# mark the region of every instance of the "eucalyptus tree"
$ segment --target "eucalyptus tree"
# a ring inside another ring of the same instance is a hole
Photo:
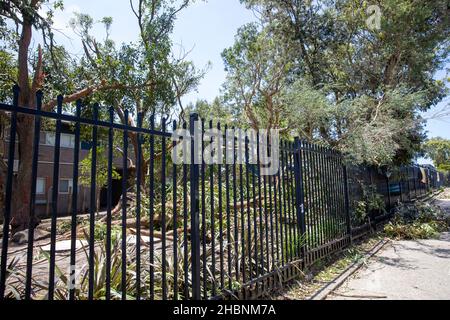
[[[71,21],[71,25],[80,38],[82,43],[84,54],[80,62],[79,72],[82,78],[95,79],[99,82],[114,84],[127,84],[116,86],[114,91],[109,90],[95,93],[90,97],[105,106],[112,106],[122,123],[137,126],[137,114],[141,114],[147,125],[151,115],[157,121],[165,118],[168,125],[170,120],[183,118],[184,112],[182,97],[196,88],[199,82],[205,73],[207,69],[196,69],[192,62],[186,59],[187,55],[182,48],[179,55],[175,55],[170,37],[177,14],[191,2],[183,1],[179,7],[169,6],[163,1],[140,1],[136,4],[131,1],[131,8],[137,19],[141,36],[137,42],[125,43],[118,46],[107,36],[113,19],[105,18],[99,22],[105,24],[106,38],[101,42],[90,34],[95,20],[87,14],[77,14]],[[129,136],[134,152],[134,160],[138,155],[138,137],[136,133],[129,132]],[[140,162],[142,172],[147,172],[149,158],[142,153]],[[128,120],[125,115],[127,109],[129,114]],[[145,175],[141,182],[145,186]]]
[[[424,139],[423,122],[418,114],[439,102],[448,92],[443,81],[434,79],[434,73],[443,68],[448,58],[450,29],[446,0],[416,2],[411,0],[394,1],[390,0],[377,1],[377,7],[370,7],[368,2],[356,0],[330,0],[308,1],[286,0],[243,0],[247,7],[253,10],[260,19],[261,30],[270,36],[263,46],[270,47],[270,41],[288,45],[284,60],[290,62],[289,69],[281,81],[282,89],[273,96],[278,101],[284,116],[279,118],[277,126],[290,129],[309,140],[324,143],[348,152],[354,162],[382,165],[396,164],[408,162],[420,149],[421,143]],[[230,106],[234,105],[234,98],[244,96],[238,86],[226,86],[225,97],[229,96]],[[262,117],[267,116],[263,101],[259,100],[261,104],[255,104],[251,109]],[[241,58],[237,53],[233,55],[241,65],[252,65],[253,56]],[[243,79],[235,69],[229,69],[228,76]],[[271,60],[275,66],[281,55],[272,55]],[[240,46],[241,40],[236,40],[235,46]],[[249,83],[247,92],[253,92]],[[248,117],[248,124],[255,122]],[[373,18],[379,23],[371,24]],[[225,60],[234,61],[229,56]]]
[[[427,156],[433,160],[435,166],[441,171],[450,172],[450,140],[439,137],[437,137],[429,140],[425,143],[424,148]]]
[[[267,28],[261,29],[255,22],[239,28],[233,46],[224,50],[222,54],[227,74],[226,81],[223,86],[225,100],[235,118],[241,120],[242,125],[247,124],[254,129],[279,129],[284,107],[280,102],[279,96],[286,84],[286,78],[291,66],[289,56],[290,48],[289,43],[283,42],[273,36]]]
[[[46,93],[42,108],[45,112],[53,110],[57,104],[55,92],[64,94],[64,106],[83,98],[87,103],[97,99],[103,106],[113,106],[121,117],[124,123],[131,123],[135,118],[123,119],[124,110],[128,109],[133,116],[142,111],[146,117],[151,113],[159,113],[159,118],[173,113],[174,105],[180,105],[180,97],[194,88],[203,75],[203,71],[197,71],[191,62],[178,58],[171,59],[172,53],[172,44],[169,37],[173,29],[176,16],[193,1],[187,0],[177,2],[166,0],[146,0],[130,1],[130,9],[135,14],[140,33],[140,41],[133,43],[123,44],[117,47],[109,37],[112,19],[107,17],[101,20],[107,30],[107,37],[103,42],[95,39],[88,33],[94,22],[88,15],[76,15],[73,25],[81,38],[84,54],[81,59],[71,55],[54,41],[53,19],[55,10],[63,9],[63,1],[33,0],[18,0],[6,1],[0,0],[0,32],[2,36],[1,50],[3,70],[7,72],[9,77],[1,80],[2,88],[16,82],[21,88],[19,105],[28,108],[36,108],[36,91],[42,88]],[[32,117],[19,116],[17,123],[19,170],[14,177],[11,225],[13,232],[28,228],[29,223],[33,129],[34,123]],[[7,166],[1,158],[0,181],[4,186]],[[31,41],[35,38],[41,38],[42,46],[34,47]],[[2,120],[9,121],[8,113],[1,113]],[[31,221],[32,226],[39,221]],[[136,138],[131,136],[132,142]]]
[[[14,61],[16,68],[4,69],[10,77],[16,78],[1,81],[6,84],[13,82],[19,85],[21,90],[18,102],[20,106],[28,108],[36,108],[36,91],[42,88],[45,82],[45,77],[43,59],[43,50],[40,45],[31,55],[31,42],[35,29],[41,35],[45,50],[51,51],[54,47],[54,35],[52,29],[53,10],[61,8],[63,2],[59,1],[54,3],[52,8],[44,13],[40,10],[44,4],[48,4],[48,1],[35,0],[27,1],[12,0],[14,1],[0,1],[0,25],[2,25],[2,54],[7,58],[6,63]],[[34,123],[32,117],[20,115],[17,120],[18,151],[19,161],[18,173],[14,176],[11,225],[14,232],[28,227],[30,198],[33,130]],[[6,165],[1,158],[0,180],[3,186],[6,180]],[[56,105],[56,101],[44,101],[43,110],[48,111]],[[4,121],[9,121],[10,115],[2,112],[1,116]],[[55,66],[55,59],[48,62]]]

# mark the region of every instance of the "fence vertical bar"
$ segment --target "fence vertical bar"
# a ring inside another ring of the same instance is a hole
[[[330,183],[329,178],[332,172],[330,156],[325,148],[321,146],[316,146],[317,153],[318,159],[318,163],[320,170],[319,183],[320,189],[319,187],[320,192],[319,195],[322,199],[320,203],[321,209],[320,209],[322,220],[321,234],[323,235],[323,244],[325,244],[333,239],[335,233],[336,227],[336,221],[333,208],[335,205],[333,197],[333,187]]]
[[[234,243],[235,261],[235,265],[236,281],[239,282],[239,235],[238,220],[237,197],[237,185],[236,181],[237,177],[236,172],[236,162],[235,133],[235,129],[233,126],[232,130],[233,134],[233,140],[232,151],[233,155],[232,176],[233,200],[233,210],[234,218],[233,216],[234,226]]]
[[[239,165],[239,186],[240,206],[240,210],[241,234],[240,239],[241,243],[242,275],[242,280],[244,284],[247,278],[245,268],[245,262],[246,258],[245,253],[245,225],[244,208],[243,175],[243,171],[242,150],[242,131],[239,129],[238,148],[240,160]]]
[[[408,200],[411,201],[411,191],[410,180],[409,171],[409,167],[406,167],[407,182],[408,190]]]
[[[189,266],[188,259],[189,261],[188,238],[188,192],[187,188],[188,178],[188,164],[186,161],[183,165],[183,171],[182,175],[183,183],[183,262],[184,284],[185,282],[184,291],[184,299],[189,299],[189,288],[187,284],[189,281]],[[185,142],[183,145],[183,151],[186,155],[188,152],[187,148],[188,146]],[[187,124],[185,121],[183,124],[183,129],[186,130],[187,128]],[[184,139],[188,139],[188,137],[183,137]]]
[[[196,147],[195,126],[198,119],[198,114],[191,114],[190,119],[190,131],[192,139],[191,142],[191,153],[190,176],[190,181],[191,185],[190,192],[191,206],[190,210],[191,216],[191,250],[192,272],[192,298],[195,300],[201,300],[200,280],[200,245],[199,222],[199,215],[200,217],[199,206],[200,202],[199,195],[199,166],[196,162]]]
[[[277,243],[278,238],[277,238],[277,234],[276,232],[274,238],[274,219],[273,215],[274,215],[273,207],[274,203],[273,204],[272,189],[272,182],[274,179],[274,175],[270,176],[269,175],[267,179],[268,181],[268,186],[269,206],[270,232],[271,254],[271,258],[272,264],[271,264],[273,271],[275,268],[275,242],[276,241]],[[269,158],[272,156],[271,152],[270,143],[271,143],[269,135],[267,137],[267,154]],[[274,242],[275,237],[276,239]]]
[[[35,208],[36,186],[37,173],[38,163],[39,149],[40,127],[40,120],[35,118],[34,139],[33,148],[32,171],[32,178],[30,205],[30,211],[28,231],[27,263],[26,277],[25,290],[25,299],[30,299],[31,293],[32,272],[33,262],[34,231],[35,227]],[[37,96],[37,110],[40,111],[42,102],[42,94]],[[12,162],[8,162],[8,166],[13,167],[13,160]]]
[[[136,207],[135,211],[136,217],[136,300],[141,300],[141,191],[142,169],[142,136],[138,132],[137,138],[136,171]],[[142,129],[143,115],[140,111],[137,115],[137,124],[139,129]]]
[[[307,248],[306,251],[306,258],[305,265],[307,265],[310,256],[308,251],[313,247],[312,236],[312,232],[311,205],[311,199],[310,176],[310,167],[308,146],[307,142],[303,140],[301,143],[301,152],[302,160],[301,164],[303,171],[303,175],[304,197],[305,201],[303,210],[304,210],[305,225],[306,243]]]
[[[297,243],[301,240],[297,237],[299,234],[300,230],[298,229],[299,225],[296,213],[297,212],[296,203],[298,201],[296,196],[295,177],[295,169],[296,146],[295,142],[289,142],[289,169],[290,167],[289,174],[289,190],[291,207],[292,209],[290,213],[291,224],[293,241],[292,248],[293,252],[295,255],[295,259],[298,259],[300,256],[300,251]]]
[[[338,213],[340,224],[339,232],[339,236],[341,237],[345,236],[347,232],[345,208],[345,192],[343,183],[338,183],[344,179],[343,174],[341,158],[340,153],[332,149],[332,154],[334,158],[335,169],[338,173],[334,182],[337,186],[338,193],[336,196],[338,203]]]
[[[341,183],[339,187],[340,196],[339,197],[341,216],[342,225],[340,234],[344,237],[347,233],[346,213],[345,196],[345,187],[343,183]],[[336,182],[338,183],[344,179],[343,168],[342,156],[339,152],[335,151],[335,155],[337,159],[336,164],[337,167],[339,172],[339,180]]]
[[[218,152],[218,167],[217,165],[218,171],[218,198],[219,220],[219,255],[220,277],[220,286],[222,291],[224,288],[224,263],[223,230],[223,211],[222,204],[223,206],[222,191],[222,170],[223,154],[222,145],[223,145],[222,141],[223,137],[220,132],[221,132],[221,126],[219,121],[217,127],[219,133],[216,137],[219,141],[220,149],[216,152]]]
[[[211,162],[209,165],[209,172],[210,194],[210,220],[211,225],[210,229],[211,233],[211,266],[212,288],[212,295],[215,296],[216,294],[216,252],[215,247],[216,249],[215,240],[215,205],[214,198],[215,200],[214,193],[214,166]],[[211,119],[209,122],[209,128],[211,132],[213,128],[213,122]],[[214,139],[211,135],[210,139],[210,143],[213,144]],[[211,157],[214,155],[210,154],[209,156]]]
[[[177,166],[173,158],[172,160],[173,162],[172,171],[172,178],[173,206],[172,213],[173,211],[173,263],[174,267],[173,274],[173,288],[174,292],[173,296],[173,300],[178,300],[178,240],[178,233],[177,229],[178,225],[177,226],[178,221],[177,204]],[[172,126],[172,132],[176,132],[177,124],[174,119]],[[173,151],[177,145],[175,139],[172,143]]]
[[[264,273],[264,260],[263,233],[263,229],[262,220],[263,222],[262,214],[261,183],[262,183],[261,178],[261,171],[260,150],[260,140],[259,138],[260,134],[258,133],[256,137],[256,143],[257,161],[258,183],[258,198],[259,198],[258,202],[259,208],[259,219],[260,241],[260,261],[261,265],[260,274],[263,275]],[[264,291],[264,286],[263,289]]]
[[[206,301],[208,295],[207,288],[207,234],[206,211],[206,184],[205,180],[206,172],[206,167],[204,159],[204,154],[205,146],[203,138],[204,138],[205,126],[205,119],[201,119],[201,154],[202,152],[201,161],[201,200],[202,198],[201,204],[202,210],[201,208],[202,222],[202,266],[203,288],[203,297]]]
[[[150,265],[150,299],[153,300],[154,298],[154,195],[155,197],[154,190],[154,161],[155,143],[155,139],[153,133],[150,137],[150,152],[149,175],[149,213],[150,245],[149,259]],[[155,125],[155,119],[154,115],[151,115],[150,120],[150,129],[154,131]]]
[[[325,147],[319,147],[322,154],[324,166],[326,171],[324,185],[326,186],[326,190],[325,190],[328,195],[329,199],[325,206],[328,208],[329,213],[329,217],[326,221],[327,229],[329,233],[329,237],[327,241],[330,242],[338,238],[339,232],[339,226],[340,224],[338,212],[339,212],[339,203],[336,197],[337,187],[338,171],[336,170],[334,160],[335,162],[334,156],[332,150]]]
[[[296,250],[296,234],[295,225],[292,223],[294,220],[293,214],[295,209],[294,197],[292,185],[293,181],[292,180],[292,171],[294,170],[292,166],[292,142],[287,142],[286,146],[287,148],[286,153],[286,157],[287,171],[286,169],[287,176],[287,180],[286,184],[288,189],[287,197],[288,201],[288,207],[289,211],[288,218],[288,223],[290,242],[289,241],[290,258],[292,262],[298,256],[298,252]]]
[[[320,212],[320,200],[318,188],[318,177],[319,177],[317,164],[317,156],[314,143],[309,143],[311,166],[311,185],[312,203],[313,223],[313,227],[315,235],[314,237],[319,248],[322,244],[322,236],[320,228],[321,223]],[[316,250],[316,257],[319,255],[319,251]]]
[[[80,124],[79,119],[81,115],[81,108],[82,104],[80,99],[76,103],[76,116],[77,120],[75,125],[74,158],[73,164],[72,203],[71,232],[71,240],[70,263],[70,272],[69,276],[70,278],[69,299],[74,301],[75,295],[75,284],[76,276],[75,272],[76,256],[76,237],[78,205],[78,189],[79,161],[80,139]]]
[[[282,191],[281,187],[282,187],[282,172],[281,168],[278,172],[276,177],[278,181],[278,185],[274,186],[277,192],[276,198],[278,196],[277,202],[278,200],[278,210],[279,211],[275,210],[276,214],[276,216],[279,215],[278,219],[279,227],[280,238],[281,252],[281,265],[283,266],[285,262],[285,252],[284,247],[285,239],[283,231],[283,217],[282,212],[283,214],[283,204]],[[283,154],[281,148],[281,142],[280,145],[280,153],[281,159],[280,158],[281,167],[283,164],[283,158],[282,160]]]
[[[251,174],[252,176],[251,180],[252,188],[252,192],[253,212],[253,218],[254,240],[254,244],[255,248],[254,252],[255,272],[255,278],[257,278],[259,274],[258,259],[258,233],[257,224],[256,195],[256,187],[255,189],[256,178],[255,180],[256,173],[255,171],[257,166],[254,165],[255,161],[254,153],[255,149],[255,136],[251,133],[251,141],[249,147],[249,152],[251,152],[252,157],[251,166],[253,169]],[[256,283],[256,291],[258,292],[260,284]]]
[[[403,202],[403,177],[401,167],[400,169],[400,177],[399,182],[400,198],[400,202]]]
[[[286,183],[285,178],[287,167],[287,163],[286,159],[285,150],[287,147],[287,143],[282,140],[280,144],[281,169],[279,173],[279,196],[280,222],[280,226],[282,239],[282,265],[289,262],[289,254],[288,249],[290,238],[289,240],[289,235],[287,222],[288,208],[286,201]]]
[[[304,197],[303,180],[301,164],[302,164],[301,142],[299,137],[295,137],[294,146],[294,175],[295,191],[296,199],[295,203],[296,207],[298,230],[300,231],[298,245],[300,245],[299,251],[303,260],[303,267],[305,267],[306,257],[306,243],[305,239],[306,231],[305,219],[304,202]]]
[[[391,207],[391,200],[390,183],[390,179],[388,175],[386,173],[386,182],[387,188],[388,204],[388,208],[390,211]]]
[[[252,281],[253,279],[252,256],[252,252],[251,248],[252,244],[251,218],[251,212],[250,189],[250,179],[249,172],[250,168],[249,153],[249,140],[248,136],[245,136],[245,160],[246,168],[245,172],[246,186],[246,199],[247,203],[246,207],[247,211],[247,225],[248,235],[247,240],[248,262],[249,268],[248,272],[249,276],[249,280]]]
[[[90,200],[90,211],[89,218],[90,222],[89,229],[89,263],[88,261],[89,269],[88,298],[88,300],[93,300],[94,294],[94,284],[95,270],[94,266],[95,260],[95,215],[97,206],[96,187],[96,176],[97,172],[96,168],[97,156],[97,130],[98,112],[99,106],[96,102],[93,106],[93,120],[95,124],[92,129],[92,137],[91,160],[91,176],[90,193],[91,191]]]
[[[6,280],[7,257],[9,236],[9,230],[11,214],[12,186],[13,188],[13,173],[15,150],[15,146],[17,123],[17,111],[20,89],[16,84],[13,88],[13,110],[11,113],[8,155],[8,164],[6,184],[5,197],[4,219],[3,228],[0,275],[0,300],[4,299]]]
[[[269,214],[267,198],[267,177],[266,173],[263,177],[263,196],[264,202],[263,206],[264,210],[264,221],[265,239],[266,258],[266,272],[270,272],[270,264],[271,258],[270,260],[269,241]],[[265,154],[267,154],[267,150],[264,150]],[[265,148],[265,144],[263,144],[264,149]]]
[[[166,248],[166,200],[166,150],[167,152],[166,143],[166,136],[164,135],[166,131],[166,118],[162,118],[161,125],[163,135],[161,138],[161,202],[161,232],[162,240],[161,238],[162,249],[161,253],[162,269],[162,299],[167,301],[167,263],[166,259],[167,255]]]
[[[126,128],[123,132],[123,156],[122,163],[123,167],[122,180],[122,201],[121,205],[122,213],[122,237],[121,245],[122,257],[121,274],[122,300],[126,300],[126,286],[127,264],[127,199],[128,177],[128,132]],[[129,114],[128,110],[125,110],[124,115],[125,123],[127,128],[129,121]],[[152,245],[152,241],[153,237],[151,233],[150,237],[151,245],[150,256],[150,260],[152,260],[153,251]],[[153,273],[151,269],[150,274],[151,282],[150,291],[152,296],[152,286],[153,282],[152,279]],[[152,233],[153,228],[152,225],[152,217],[150,217],[150,232]],[[152,161],[153,157],[151,156],[151,167],[150,174],[152,174]],[[150,196],[150,203],[152,203],[153,198]],[[153,191],[152,185],[150,188],[151,192]],[[150,155],[154,155],[151,151]],[[152,209],[152,205],[150,211],[150,213]],[[152,261],[150,263],[152,267]]]
[[[229,151],[230,146],[228,145],[228,141],[226,141],[225,154],[226,163],[225,164],[225,178],[226,200],[226,206],[227,236],[227,261],[228,283],[228,290],[232,291],[232,276],[231,253],[232,247],[231,236],[231,228],[230,205],[230,176],[229,178],[230,170],[229,172],[230,166],[229,155],[230,149]],[[225,129],[226,135],[228,132],[228,127],[229,126],[225,125]]]
[[[349,198],[348,179],[348,175],[347,166],[343,164],[343,172],[344,180],[343,182],[344,186],[345,206],[346,219],[347,231],[347,235],[348,233],[350,240],[351,245],[353,241],[352,236],[351,218],[350,213]]]
[[[111,236],[112,204],[112,185],[113,163],[113,145],[114,133],[113,129],[114,115],[114,111],[113,107],[109,107],[109,119],[108,140],[108,156],[107,179],[108,183],[107,190],[107,205],[106,228],[106,268],[105,283],[106,289],[105,296],[106,300],[110,300],[111,286]]]
[[[417,178],[416,169],[415,167],[411,168],[413,169],[413,174],[414,188],[414,192],[415,198],[416,200],[418,196],[417,195]]]
[[[61,121],[59,118],[56,122],[55,141],[54,151],[53,168],[53,178],[52,201],[51,233],[50,240],[50,257],[49,276],[48,299],[53,301],[54,291],[55,262],[56,248],[56,233],[58,210],[59,175],[60,152],[61,132]],[[60,94],[57,98],[57,113],[59,117],[62,113],[62,106],[63,98]]]

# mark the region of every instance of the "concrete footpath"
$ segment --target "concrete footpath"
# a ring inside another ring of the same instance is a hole
[[[417,300],[450,300],[450,233],[443,233],[439,239],[435,240],[401,241],[394,241],[367,262],[366,266],[352,276],[339,288],[328,296],[327,300],[346,300],[350,299],[375,300],[383,299],[396,300],[412,299]],[[450,200],[437,200],[437,204],[450,213]]]

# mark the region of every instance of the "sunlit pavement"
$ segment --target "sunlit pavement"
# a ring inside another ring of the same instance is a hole
[[[327,297],[332,300],[353,299],[387,299],[398,300],[403,299],[426,300],[450,300],[450,233],[445,233],[437,240],[401,241],[394,241],[374,257],[368,261],[366,266],[349,279],[337,290]],[[437,204],[450,213],[450,200],[437,200]]]

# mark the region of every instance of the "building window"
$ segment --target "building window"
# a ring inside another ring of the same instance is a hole
[[[55,144],[55,134],[53,133],[46,132],[45,135],[45,145],[54,146]]]
[[[19,164],[19,160],[14,160],[13,165],[13,172],[16,173],[18,172]],[[6,164],[8,163],[8,159],[3,159],[3,160]]]
[[[75,144],[75,136],[71,134],[63,133],[61,135],[60,146],[64,148],[74,148]],[[45,135],[45,145],[54,146],[55,146],[55,133],[51,132],[46,132]]]
[[[72,190],[72,180],[70,179],[60,179],[59,186],[59,193],[62,194],[69,194]]]
[[[74,148],[75,143],[75,139],[74,135],[66,134],[62,134],[61,137],[61,146],[67,148]]]
[[[45,178],[37,178],[36,183],[36,194],[45,194],[45,182],[46,182]]]

